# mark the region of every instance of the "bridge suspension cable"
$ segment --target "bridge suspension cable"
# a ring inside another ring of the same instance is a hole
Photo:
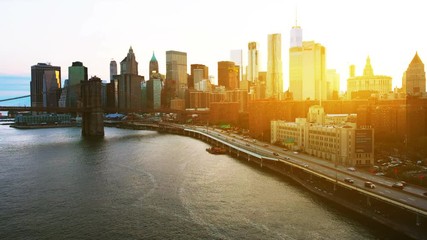
[[[22,96],[6,99],[0,99],[0,102],[2,102],[14,100],[24,98],[32,96],[30,95],[24,95],[26,96]]]

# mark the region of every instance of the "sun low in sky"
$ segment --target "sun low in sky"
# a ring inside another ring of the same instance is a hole
[[[349,65],[356,64],[356,75],[361,75],[367,57],[369,54],[375,74],[388,75],[393,78],[393,87],[400,86],[402,75],[417,50],[422,60],[427,64],[427,36],[425,25],[427,18],[425,3],[420,0],[398,1],[374,1],[364,0],[350,1],[328,0],[323,1],[311,0],[300,1],[270,0],[265,1],[245,0],[232,1],[228,0],[203,1],[197,0],[163,0],[147,1],[127,0],[123,1],[113,0],[67,0],[63,1],[43,0],[30,1],[22,0],[1,0],[0,26],[2,33],[0,48],[0,75],[10,75],[29,76],[31,66],[41,62],[49,62],[53,65],[61,66],[63,80],[68,78],[68,68],[73,61],[81,61],[87,67],[91,76],[96,75],[105,80],[109,80],[109,63],[112,58],[119,62],[125,57],[130,46],[133,48],[139,65],[139,74],[148,76],[148,64],[154,51],[159,62],[160,72],[165,73],[165,51],[172,50],[187,52],[188,65],[197,63],[207,65],[211,75],[217,76],[217,62],[230,59],[230,50],[243,49],[244,64],[247,63],[247,42],[255,41],[259,43],[261,71],[266,71],[267,55],[267,35],[273,33],[282,33],[282,51],[284,84],[285,90],[289,85],[288,69],[290,29],[295,25],[296,15],[303,32],[303,41],[313,40],[326,47],[327,68],[336,69],[341,76],[342,90],[348,77]]]

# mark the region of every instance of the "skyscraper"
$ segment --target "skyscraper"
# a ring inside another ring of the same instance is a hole
[[[325,47],[320,44],[313,41],[303,41],[302,54],[302,100],[308,99],[323,100],[327,99],[326,90],[326,54]]]
[[[88,81],[88,71],[87,67],[84,66],[82,62],[80,62],[76,61],[71,64],[73,65],[68,68],[68,88],[67,93],[66,106],[74,108],[79,107],[78,104],[79,100],[81,96],[81,84],[80,86],[81,81]]]
[[[144,77],[138,75],[138,63],[136,60],[132,47],[131,46],[127,55],[120,63],[121,67],[120,72],[121,74],[117,76],[118,80],[118,106],[119,110],[134,109],[140,109],[142,104],[141,82],[144,81]]]
[[[112,81],[113,80],[115,75],[117,75],[117,64],[115,60],[113,58],[110,62],[110,81]]]
[[[238,80],[240,83],[241,78],[243,75],[243,54],[241,49],[236,49],[238,50],[231,50],[230,53],[230,61],[234,62],[236,66],[240,67],[239,68],[239,76]]]
[[[296,23],[292,28],[290,32],[290,38],[289,61],[289,90],[293,95],[293,100],[303,100],[302,93],[302,76],[303,72],[302,65],[302,30],[300,26]]]
[[[408,95],[415,95],[426,92],[426,76],[423,63],[418,55],[418,53],[416,53],[412,60],[407,69],[404,73],[402,81],[402,87],[404,92]]]
[[[327,72],[327,81],[326,85],[327,91],[327,99],[337,100],[339,96],[340,88],[340,76],[336,71],[335,69],[328,69]]]
[[[165,86],[167,93],[167,104],[169,106],[170,100],[177,96],[181,98],[185,98],[183,94],[188,85],[187,80],[187,53],[183,52],[175,51],[166,51],[166,82]]]
[[[200,82],[205,79],[209,79],[209,74],[208,67],[202,64],[191,64],[191,76],[188,83],[189,86],[187,87],[190,89],[196,88],[196,85]]]
[[[248,64],[246,76],[248,81],[254,84],[258,81],[259,63],[258,44],[255,42],[249,42],[248,45]]]
[[[313,41],[302,41],[302,29],[298,26],[294,26],[291,31],[291,43],[289,51],[289,90],[293,95],[293,100],[304,100],[309,99],[314,100],[327,99],[326,70],[326,54],[325,47],[320,44]]]
[[[152,74],[155,73],[159,73],[159,69],[158,62],[155,56],[154,51],[153,54],[149,64],[149,79],[152,79]]]
[[[49,64],[43,63],[39,63],[31,67],[31,80],[30,84],[31,102],[31,107],[58,107],[58,101],[60,97],[61,81],[61,71],[59,66],[53,66]]]
[[[269,34],[268,37],[268,55],[267,68],[266,91],[266,98],[271,98],[280,99],[283,92],[283,78],[282,69],[281,46],[281,34]]]
[[[218,84],[219,86],[223,86],[228,90],[234,90],[238,88],[239,86],[239,66],[236,66],[234,62],[230,61],[221,61],[219,62],[218,63]]]

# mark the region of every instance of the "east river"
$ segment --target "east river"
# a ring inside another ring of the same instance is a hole
[[[258,167],[225,155],[212,155],[206,152],[207,144],[198,140],[181,136],[162,134],[156,132],[106,128],[106,136],[100,140],[83,140],[79,128],[67,128],[20,130],[1,125],[0,133],[0,239],[398,239],[396,235],[389,230],[333,205],[309,192],[290,180]]]

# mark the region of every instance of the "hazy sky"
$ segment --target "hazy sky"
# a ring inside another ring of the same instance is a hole
[[[274,0],[135,0],[0,0],[0,28],[2,32],[0,40],[0,75],[30,75],[30,66],[40,62],[49,62],[53,65],[61,66],[63,80],[68,78],[68,67],[74,61],[81,61],[88,67],[90,76],[96,75],[105,80],[109,80],[109,63],[112,58],[119,63],[127,54],[129,46],[133,47],[139,66],[139,74],[148,76],[148,64],[153,51],[158,59],[161,73],[165,73],[165,51],[174,50],[188,52],[188,65],[198,63],[208,65],[211,75],[217,76],[217,61],[229,60],[231,49],[244,49],[244,62],[247,62],[247,42],[258,41],[261,57],[261,70],[266,70],[267,56],[267,35],[273,33],[281,33],[282,37],[284,85],[287,90],[289,84],[288,69],[288,54],[290,29],[295,24],[296,7],[298,14],[298,22],[303,30],[303,41],[313,40],[326,46],[327,67],[337,69],[341,76],[341,82],[345,84],[348,74],[348,66],[355,63],[357,76],[362,73],[366,58],[369,54],[375,74],[388,75],[393,77],[393,86],[401,86],[401,77],[417,50],[423,62],[427,64],[427,9],[423,0],[390,0],[386,1],[358,0],[304,0],[300,1]]]

